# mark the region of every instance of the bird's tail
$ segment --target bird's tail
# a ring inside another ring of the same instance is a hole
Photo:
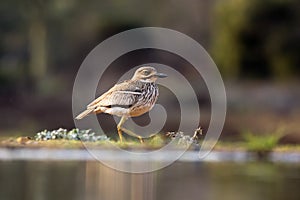
[[[85,117],[94,111],[94,109],[88,109],[84,111],[74,118],[78,120],[84,118]]]

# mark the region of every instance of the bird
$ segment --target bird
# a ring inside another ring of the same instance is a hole
[[[159,90],[156,82],[158,78],[164,78],[168,76],[163,73],[158,73],[154,67],[150,66],[144,66],[137,69],[131,79],[122,82],[115,85],[106,92],[87,105],[85,110],[74,118],[78,120],[83,118],[92,113],[97,114],[104,113],[116,116],[121,117],[121,118],[117,126],[117,130],[121,144],[123,140],[122,132],[134,137],[137,137],[142,144],[144,142],[142,137],[134,132],[123,127],[123,125],[128,118],[135,117],[139,116],[151,110],[155,104],[158,98]]]

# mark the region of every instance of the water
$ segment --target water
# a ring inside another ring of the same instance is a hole
[[[147,199],[152,200],[156,199],[161,200],[177,200],[186,199],[191,200],[196,199],[213,200],[218,199],[227,200],[264,200],[268,199],[277,200],[286,199],[293,200],[300,199],[300,164],[289,164],[269,162],[260,162],[256,161],[250,162],[184,162],[178,161],[168,167],[153,173],[141,174],[132,174],[119,172],[109,168],[95,161],[0,161],[0,199],[7,200],[51,200],[56,199],[73,200],[86,199],[90,200],[97,199],[105,200],[118,199],[131,199],[135,200]]]

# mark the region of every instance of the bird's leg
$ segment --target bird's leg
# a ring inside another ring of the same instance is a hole
[[[121,127],[121,130],[127,134],[131,136],[136,137],[140,140],[140,143],[144,143],[144,141],[142,137],[132,131],[125,128]]]
[[[128,118],[123,116],[120,121],[117,127],[118,129],[119,136],[120,138],[121,143],[122,141],[122,131],[131,136],[136,137],[140,140],[141,143],[145,142],[144,141],[142,137],[132,131],[129,130],[123,127],[122,126],[127,119]]]
[[[127,119],[128,118],[123,116],[117,126],[117,130],[119,135],[120,141],[121,142],[123,142],[122,131],[122,126]]]

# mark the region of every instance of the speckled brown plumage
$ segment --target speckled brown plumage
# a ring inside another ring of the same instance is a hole
[[[141,137],[134,133],[121,127],[122,125],[128,117],[134,117],[139,116],[149,111],[154,106],[159,94],[158,88],[155,82],[158,78],[162,78],[167,76],[161,73],[157,73],[156,69],[152,67],[142,67],[137,69],[132,79],[124,81],[124,82],[117,84],[89,104],[87,106],[86,110],[77,116],[76,119],[81,119],[91,113],[106,113],[117,116],[122,117],[121,121],[118,125],[118,130],[121,141],[122,139],[120,132],[122,130],[128,134],[137,137],[142,141]]]

